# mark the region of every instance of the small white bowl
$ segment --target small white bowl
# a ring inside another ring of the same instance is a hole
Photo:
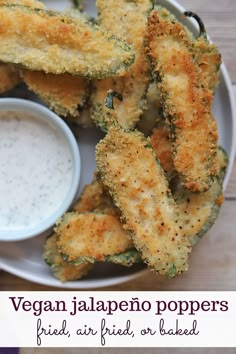
[[[14,241],[26,239],[40,234],[52,228],[56,221],[68,210],[76,196],[78,189],[81,165],[80,154],[77,142],[72,132],[62,119],[45,107],[37,103],[21,99],[11,98],[2,98],[0,102],[0,132],[2,131],[0,138],[0,186],[0,192],[2,199],[0,203],[0,241]],[[14,115],[21,114],[21,119],[10,116],[12,111]],[[3,202],[3,195],[5,195],[5,202]],[[5,119],[3,116],[6,112]],[[5,157],[9,154],[9,158]]]

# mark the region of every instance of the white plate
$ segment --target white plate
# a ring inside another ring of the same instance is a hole
[[[0,242],[0,268],[25,279],[38,283],[58,287],[83,289],[88,288],[95,288],[113,285],[121,283],[137,277],[144,271],[143,267],[135,266],[128,269],[127,268],[108,264],[97,264],[88,276],[82,280],[67,283],[63,284],[53,277],[48,266],[43,263],[42,256],[42,249],[45,235],[41,235],[32,239],[18,242]],[[224,188],[227,186],[232,169],[234,160],[236,136],[235,131],[236,121],[232,88],[230,79],[227,71],[223,63],[221,70],[220,84],[217,90],[214,102],[214,113],[218,123],[220,138],[220,144],[227,152],[229,156],[229,164],[224,183]],[[80,192],[84,184],[90,182],[95,168],[94,149],[95,145],[102,136],[101,132],[95,129],[78,131],[81,156],[81,162],[82,170],[80,188]],[[176,16],[180,17],[184,10],[179,4],[174,1],[159,0],[159,3],[164,5],[170,9]],[[70,1],[55,0],[44,2],[51,7],[57,7],[61,9],[70,5]],[[86,9],[91,15],[95,13],[94,0],[85,0]],[[196,23],[192,20],[187,19],[185,23],[191,30],[197,33],[198,29]]]

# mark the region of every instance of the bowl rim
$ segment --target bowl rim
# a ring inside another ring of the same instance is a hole
[[[79,147],[77,142],[72,132],[65,122],[57,115],[46,107],[39,103],[32,101],[19,98],[0,98],[0,111],[7,110],[17,110],[24,111],[31,114],[41,121],[54,128],[60,132],[67,143],[72,157],[73,165],[72,179],[64,198],[54,211],[41,221],[35,225],[25,229],[13,230],[0,229],[0,241],[15,241],[28,239],[41,234],[52,228],[56,221],[69,209],[75,198],[77,193],[81,171],[81,161]]]

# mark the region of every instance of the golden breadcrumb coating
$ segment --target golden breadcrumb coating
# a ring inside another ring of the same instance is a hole
[[[33,8],[44,9],[45,7],[45,6],[41,1],[31,0],[0,0],[0,5],[12,5],[16,4],[19,5],[28,6]]]
[[[130,232],[135,246],[141,253],[143,260],[151,267],[158,272],[172,277],[187,269],[187,259],[191,248],[183,232],[176,205],[170,193],[164,173],[157,161],[154,152],[149,143],[142,134],[137,132],[129,133],[118,129],[110,128],[108,133],[104,139],[100,141],[96,148],[96,155],[97,167],[104,183],[109,189],[115,203],[121,212],[124,223],[124,227]]]
[[[149,81],[149,65],[144,51],[143,40],[147,25],[147,17],[153,6],[152,0],[143,0],[131,1],[125,0],[119,1],[119,6],[117,6],[117,0],[112,0],[108,1],[104,0],[97,0],[97,5],[99,13],[99,18],[100,22],[105,29],[109,30],[119,38],[121,38],[131,45],[135,52],[135,61],[124,76],[121,78],[110,78],[99,80],[94,83],[94,92],[92,97],[93,111],[93,118],[98,126],[104,129],[113,124],[114,117],[110,111],[108,115],[104,107],[104,100],[109,90],[118,91],[122,96],[122,101],[114,99],[114,103],[116,115],[119,125],[125,129],[133,128],[139,119],[146,105],[145,97]]]
[[[151,138],[151,143],[160,162],[172,187],[173,195],[178,206],[181,220],[182,220],[183,230],[187,236],[192,245],[196,244],[200,239],[209,229],[214,223],[219,213],[220,207],[224,200],[222,188],[222,180],[227,164],[227,157],[222,149],[220,147],[217,154],[219,170],[211,186],[207,191],[199,193],[192,192],[185,188],[180,182],[175,172],[171,150],[171,143],[168,137],[169,131],[168,126],[164,124],[154,129]]]
[[[100,179],[95,175],[94,179],[91,184],[85,185],[78,201],[73,207],[73,211],[79,213],[88,213],[92,212],[98,214],[112,215],[113,219],[108,218],[108,220],[114,220],[117,225],[113,233],[114,240],[117,240],[118,235],[114,234],[120,226],[122,229],[122,225],[119,216],[119,211],[115,206],[112,199]],[[125,266],[130,266],[141,261],[140,255],[135,248],[128,235],[124,230],[121,233],[121,242],[124,242],[124,237],[128,238],[127,243],[128,248],[120,253],[105,254],[107,249],[107,244],[106,233],[102,234],[99,243],[99,252],[86,254],[87,247],[83,247],[83,253],[78,254],[78,258],[76,262],[91,261],[89,262],[102,261],[106,261]],[[97,221],[101,223],[101,228],[104,218],[98,217]],[[119,252],[119,248],[115,247],[112,252]],[[78,238],[81,236],[76,233],[73,237]],[[89,237],[86,242],[90,242]],[[100,257],[102,253],[104,257]]]
[[[162,167],[166,175],[167,177],[168,175],[168,180],[172,177],[175,171],[175,169],[172,156],[171,146],[171,142],[169,136],[169,126],[166,124],[161,124],[158,128],[154,128],[150,137],[151,144]]]
[[[219,71],[221,63],[221,55],[218,50],[215,44],[211,43],[207,37],[206,32],[201,33],[196,39],[193,35],[188,29],[188,28],[181,24],[183,28],[186,32],[188,36],[192,43],[192,51],[194,55],[196,62],[201,70],[200,73],[200,82],[205,86],[211,90],[214,91],[218,83],[219,77]],[[172,22],[180,22],[169,10],[164,7],[158,6],[154,6],[158,11],[159,16],[165,20]]]
[[[176,169],[181,176],[186,187],[193,191],[202,191],[206,190],[211,186],[212,178],[217,172],[217,160],[218,136],[216,122],[211,112],[212,92],[200,84],[199,80],[200,76],[200,70],[193,58],[191,50],[191,42],[187,34],[179,23],[170,22],[163,20],[158,16],[158,12],[154,11],[149,18],[148,51],[153,61],[160,78],[158,86],[163,104],[163,109],[166,116],[170,121],[173,140],[173,150],[174,164]]]
[[[79,117],[79,111],[83,106],[86,101],[88,95],[89,89],[89,81],[86,79],[66,74],[57,75],[53,74],[47,74],[41,71],[22,70],[21,75],[28,88],[40,96],[40,98],[44,101],[49,105],[50,109],[54,110],[57,114],[67,118],[68,116],[75,117]]]
[[[210,228],[214,223],[217,217],[224,199],[221,182],[219,178],[215,178],[210,188],[206,192],[196,193],[192,192],[181,186],[179,186],[179,190],[177,189],[174,195],[182,217],[183,223],[183,229],[185,233],[190,241],[192,245],[196,244]]]
[[[58,12],[31,8],[27,6],[13,5],[0,5],[0,12],[1,21],[0,28],[0,60],[4,62],[11,62],[22,66],[31,70],[37,70],[55,74],[69,73],[71,74],[89,77],[104,77],[112,75],[119,75],[124,74],[127,68],[134,61],[134,55],[132,50],[125,42],[119,41],[109,33],[90,23],[82,18],[74,18]]]
[[[207,88],[208,88],[214,92],[216,88],[219,81],[219,77],[221,61],[221,55],[215,45],[210,43],[205,37],[199,37],[198,40],[194,41],[194,48],[193,48],[195,55],[195,59],[200,69],[200,82]]]
[[[21,82],[21,80],[18,69],[14,66],[10,64],[8,65],[9,64],[0,63],[0,93],[3,93],[13,88]],[[9,5],[14,4],[19,4],[36,8],[44,8],[44,4],[38,1],[34,0],[0,0],[0,5],[5,4]]]
[[[101,211],[108,214],[119,214],[116,208],[114,205],[113,201],[108,192],[105,188],[102,182],[95,177],[92,183],[85,185],[85,186],[79,198],[79,199],[73,207],[73,211],[80,213],[96,211]]]
[[[57,239],[57,245],[59,250],[68,262],[76,263],[81,257],[92,262],[105,260],[105,257],[109,255],[119,254],[133,248],[133,242],[127,237],[127,233],[123,228],[119,220],[116,216],[99,213],[88,213],[80,214],[72,211],[71,213],[67,213],[59,220],[55,229],[58,236]]]
[[[70,264],[65,262],[62,257],[58,250],[56,242],[57,236],[54,232],[54,234],[47,238],[44,245],[43,257],[46,263],[49,265],[54,276],[60,280],[61,282],[65,282],[79,279],[87,274],[92,267],[92,263],[87,263],[76,265]]]

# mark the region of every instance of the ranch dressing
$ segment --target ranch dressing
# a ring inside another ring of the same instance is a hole
[[[13,231],[33,227],[53,213],[58,208],[65,198],[71,183],[73,168],[72,157],[69,146],[64,136],[59,130],[43,120],[32,114],[21,111],[0,111],[0,229]]]

